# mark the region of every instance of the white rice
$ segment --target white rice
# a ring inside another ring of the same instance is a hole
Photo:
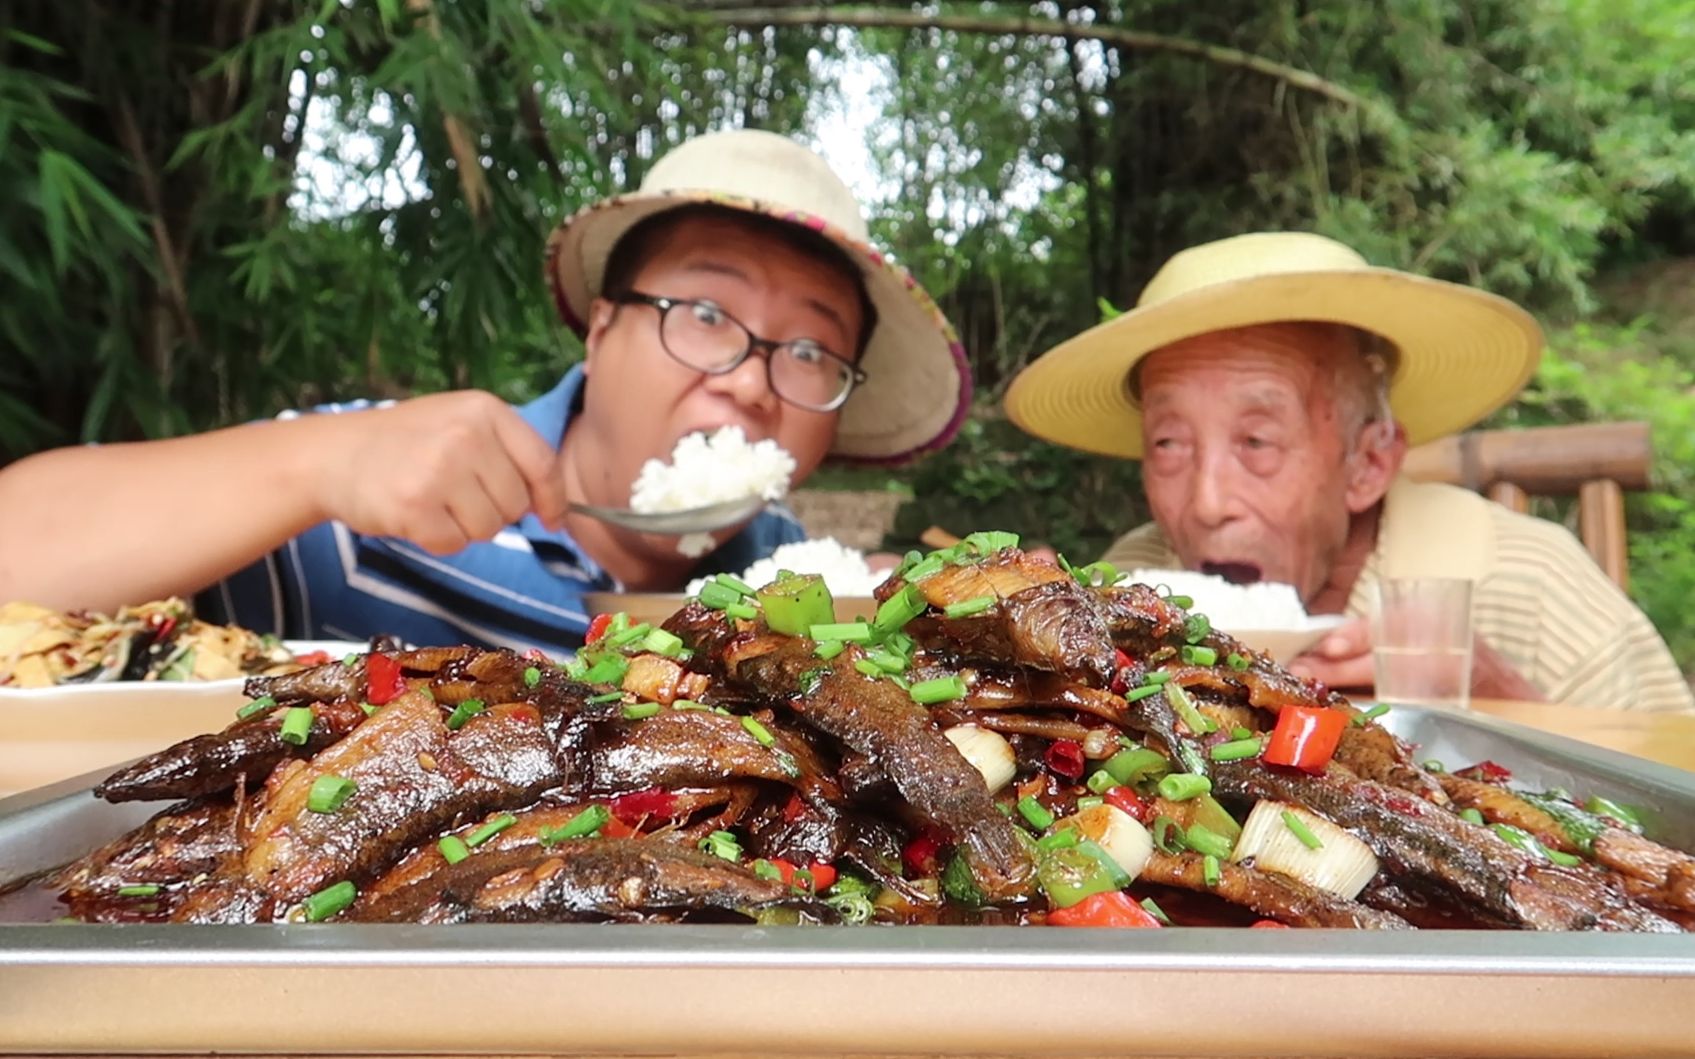
[[[786,494],[796,467],[793,457],[770,438],[749,444],[740,426],[726,426],[709,435],[697,432],[684,436],[677,444],[668,462],[650,458],[642,467],[632,488],[630,507],[636,512],[651,513],[685,510],[757,495],[773,502]]]
[[[797,573],[822,575],[834,597],[868,597],[886,575],[872,572],[866,562],[864,554],[829,537],[781,545],[769,556],[756,562],[736,576],[755,589],[774,581],[780,569]],[[696,594],[707,579],[703,578],[691,582],[686,590],[689,595]]]
[[[1145,570],[1132,571],[1128,580],[1158,587],[1172,594],[1192,597],[1194,601],[1192,610],[1206,615],[1213,626],[1225,631],[1250,630],[1297,629],[1306,627],[1310,623],[1300,598],[1293,586],[1274,582],[1259,582],[1242,585],[1233,584],[1218,576],[1183,570]]]

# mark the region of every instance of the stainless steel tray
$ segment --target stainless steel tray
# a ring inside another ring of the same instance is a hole
[[[1695,993],[1695,936],[1425,932],[1396,935],[1321,931],[1176,930],[1123,932],[988,928],[493,927],[133,927],[0,925],[0,1050],[39,1052],[773,1053],[1462,1056],[1690,1055],[1687,1008]],[[1604,794],[1646,807],[1657,835],[1675,844],[1695,845],[1695,775],[1490,719],[1407,709],[1385,718],[1392,728],[1450,766],[1493,757],[1529,783]],[[109,806],[92,799],[86,777],[0,802],[0,884],[74,857],[145,819],[156,806]]]

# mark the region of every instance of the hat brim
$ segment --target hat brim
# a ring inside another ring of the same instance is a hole
[[[1512,398],[1534,374],[1543,346],[1541,329],[1527,312],[1504,298],[1466,287],[1385,268],[1271,274],[1214,284],[1109,320],[1055,347],[1023,371],[1010,386],[1004,403],[1008,416],[1024,431],[1058,444],[1103,455],[1135,459],[1142,458],[1141,414],[1130,388],[1131,371],[1147,355],[1170,344],[1208,332],[1269,323],[1310,320],[1346,324],[1380,335],[1397,347],[1398,358],[1390,385],[1390,406],[1412,445],[1457,432],[1485,418]]]
[[[704,204],[762,214],[812,229],[838,245],[859,267],[879,321],[859,365],[867,377],[842,408],[830,456],[845,462],[898,465],[943,446],[957,434],[969,411],[973,380],[965,351],[935,302],[907,270],[887,260],[879,251],[813,215],[778,204],[708,192],[666,191],[630,193],[591,205],[564,221],[548,239],[545,267],[561,317],[576,333],[584,334],[589,306],[601,291],[606,264],[617,241],[640,221],[656,214],[692,204]]]

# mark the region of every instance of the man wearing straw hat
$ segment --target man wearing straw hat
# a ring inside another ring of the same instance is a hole
[[[1007,411],[1015,423],[1038,437],[1086,451],[1143,460],[1143,483],[1155,521],[1117,540],[1105,557],[1120,568],[1199,570],[1236,582],[1275,581],[1294,585],[1310,613],[1355,616],[1291,668],[1338,688],[1372,685],[1369,633],[1363,620],[1381,577],[1435,576],[1473,580],[1476,641],[1472,688],[1478,696],[1542,699],[1627,709],[1695,709],[1688,686],[1654,628],[1562,526],[1509,511],[1465,489],[1413,482],[1399,474],[1407,447],[1463,430],[1508,402],[1533,374],[1543,340],[1535,321],[1515,304],[1482,291],[1370,265],[1335,241],[1305,233],[1255,233],[1198,246],[1173,256],[1147,285],[1135,309],[1060,344],[1025,370],[1008,390]]]
[[[0,599],[29,599],[52,606],[101,608],[202,591],[202,609],[255,628],[295,637],[353,639],[386,632],[419,644],[466,642],[552,648],[580,643],[588,624],[582,597],[594,589],[677,590],[693,575],[739,570],[804,533],[790,515],[776,507],[718,533],[704,562],[679,554],[677,538],[643,535],[571,512],[567,502],[624,508],[643,462],[666,458],[684,435],[738,425],[750,440],[773,439],[795,459],[797,483],[827,458],[893,464],[944,445],[962,424],[972,389],[967,361],[946,321],[912,277],[868,244],[864,219],[849,189],[812,150],[772,133],[744,130],[701,135],[654,163],[639,191],[591,205],[565,221],[548,242],[546,269],[560,313],[584,339],[586,358],[550,392],[518,409],[477,391],[432,395],[379,407],[363,402],[182,439],[62,450],[27,459],[0,473],[0,509],[30,514],[0,521]]]

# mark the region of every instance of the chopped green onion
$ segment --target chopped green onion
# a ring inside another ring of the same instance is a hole
[[[1091,773],[1086,782],[1086,788],[1095,794],[1103,794],[1107,791],[1120,785],[1119,781],[1109,772],[1102,768]]]
[[[742,848],[734,833],[718,829],[699,841],[700,848],[705,851],[728,861],[739,862],[742,856]]]
[[[1040,850],[1049,851],[1077,846],[1082,839],[1074,828],[1064,828],[1038,839],[1036,845]]]
[[[1227,837],[1203,825],[1197,823],[1189,825],[1184,834],[1184,843],[1197,853],[1222,858],[1229,856],[1233,847],[1232,841]]]
[[[453,834],[441,838],[438,843],[438,848],[445,861],[450,865],[459,863],[471,856],[469,848],[463,840]]]
[[[1190,645],[1197,644],[1211,632],[1210,622],[1205,614],[1189,614],[1185,623],[1184,632],[1184,638]]]
[[[939,556],[933,555],[915,564],[904,576],[905,580],[910,583],[915,583],[923,580],[941,571],[946,565],[945,560]]]
[[[944,613],[947,618],[954,619],[966,617],[977,614],[990,609],[997,603],[997,596],[979,596],[944,606]]]
[[[921,681],[910,686],[909,694],[913,701],[921,705],[929,705],[964,698],[969,691],[963,678],[956,674],[945,677]]]
[[[366,717],[374,715],[379,709],[379,707],[367,702],[359,704]]]
[[[1323,843],[1300,818],[1293,811],[1285,810],[1281,814],[1281,820],[1303,845],[1312,850],[1317,850],[1323,848]]]
[[[1161,815],[1156,817],[1152,831],[1152,838],[1156,847],[1168,855],[1177,854],[1185,848],[1185,830],[1169,816]]]
[[[1241,760],[1258,756],[1263,748],[1262,740],[1256,738],[1243,738],[1215,745],[1209,749],[1209,755],[1212,760],[1221,762]]]
[[[342,659],[343,666],[351,668],[356,665],[361,656],[358,652],[351,652]]]
[[[771,732],[757,719],[751,716],[742,716],[741,721],[741,726],[763,746],[769,747],[773,745],[775,740]]]
[[[1167,701],[1171,704],[1174,710],[1193,734],[1207,734],[1217,730],[1217,723],[1199,712],[1192,699],[1182,685],[1170,684],[1165,688]]]
[[[1159,922],[1163,925],[1168,926],[1172,924],[1168,916],[1152,898],[1144,898],[1140,903],[1143,908]]]
[[[1589,798],[1584,807],[1586,811],[1596,815],[1613,819],[1624,825],[1626,829],[1639,833],[1643,830],[1640,811],[1605,797],[1596,795]]]
[[[465,700],[457,705],[450,714],[446,721],[446,725],[449,730],[458,730],[471,718],[485,709],[485,703],[480,699],[472,698]]]
[[[898,673],[891,673],[886,676],[888,680],[903,691],[910,691],[911,685],[907,678]]]
[[[1180,657],[1184,663],[1197,666],[1211,666],[1217,663],[1218,658],[1217,651],[1213,648],[1205,646],[1184,645],[1180,650]]]
[[[798,679],[797,684],[802,696],[811,696],[831,672],[830,668],[820,667],[803,672]]]
[[[544,846],[567,840],[588,837],[595,834],[611,820],[610,810],[604,805],[595,804],[587,807],[561,826],[541,833],[540,838]]]
[[[1024,795],[1017,801],[1017,810],[1032,827],[1040,830],[1044,830],[1052,826],[1055,820],[1055,815],[1032,795]]]
[[[117,890],[118,896],[127,897],[148,897],[158,895],[161,891],[161,886],[157,884],[135,884],[121,887]]]
[[[782,877],[780,869],[772,862],[764,858],[757,858],[749,864],[752,871],[758,877],[773,881],[780,881]]]
[[[1159,693],[1163,689],[1157,684],[1149,684],[1127,691],[1124,696],[1127,703],[1135,702],[1152,696]]]
[[[503,813],[472,832],[464,839],[468,847],[475,848],[517,823],[517,818],[509,813]]]
[[[1187,610],[1195,605],[1192,596],[1177,594],[1172,594],[1164,597],[1165,602],[1173,606]]]
[[[625,705],[621,711],[623,719],[633,721],[646,719],[657,715],[662,708],[658,702],[641,702]]]
[[[1428,759],[1422,763],[1422,767],[1427,771],[1434,773],[1446,773],[1445,765],[1439,759]]]
[[[620,634],[631,628],[631,618],[627,612],[620,611],[613,614],[608,626],[608,632],[613,635]],[[643,623],[644,631],[647,624]]]
[[[1170,680],[1171,672],[1162,670],[1148,673],[1144,678],[1144,686],[1160,686],[1165,684]]]
[[[1481,812],[1475,808],[1464,808],[1459,814],[1461,818],[1472,824],[1481,826],[1485,824],[1485,818]]]
[[[907,667],[908,663],[906,659],[886,650],[874,649],[866,653],[866,658],[884,672],[893,673],[903,672]]]
[[[877,679],[883,675],[883,670],[878,665],[867,658],[860,657],[854,660],[854,668],[863,675]]]
[[[351,881],[344,880],[308,896],[302,904],[308,922],[319,922],[336,915],[351,905],[357,896],[357,889]]]
[[[1158,794],[1170,801],[1185,801],[1211,792],[1212,787],[1211,782],[1206,776],[1183,773],[1173,773],[1162,778],[1157,785]]]
[[[240,708],[237,712],[237,717],[241,719],[247,719],[257,714],[274,708],[278,704],[274,696],[266,695],[251,701]]]
[[[1357,714],[1352,719],[1352,723],[1356,726],[1363,726],[1389,712],[1391,708],[1388,704],[1380,703],[1370,709]]]
[[[353,781],[337,775],[322,775],[315,779],[309,790],[307,805],[309,811],[321,814],[329,814],[337,811],[357,789],[357,784]]]
[[[741,602],[743,595],[734,589],[716,582],[710,582],[702,586],[697,598],[702,605],[714,610],[725,610],[728,606]]]
[[[671,705],[671,709],[679,711],[711,711],[712,707],[706,704],[692,700],[684,699],[675,699]]]
[[[915,642],[911,636],[902,631],[895,631],[884,638],[883,645],[886,650],[909,659],[915,647]]]
[[[1238,671],[1245,671],[1251,667],[1251,661],[1247,657],[1235,652],[1230,652],[1226,658],[1227,665],[1232,669]]]
[[[613,691],[594,695],[585,700],[586,704],[597,705],[620,700],[624,698],[626,693],[622,691]]]
[[[582,678],[585,682],[610,685],[620,685],[628,671],[629,660],[618,654],[605,654],[589,667]]]
[[[1221,879],[1221,875],[1219,859],[1211,854],[1203,857],[1203,882],[1209,889],[1217,886]]]
[[[872,639],[872,630],[870,624],[865,622],[834,622],[812,625],[808,631],[808,637],[820,642],[833,640],[857,643],[866,643]]]
[[[1090,796],[1079,797],[1076,801],[1076,805],[1079,810],[1087,809],[1104,804],[1104,798],[1097,795],[1088,795]]]
[[[673,657],[683,649],[684,645],[682,640],[674,634],[660,628],[651,629],[643,640],[642,645],[645,650],[657,654],[668,657]]]
[[[1556,864],[1567,867],[1579,867],[1583,862],[1582,858],[1559,850],[1548,847],[1539,843],[1542,853],[1551,861]]]
[[[1249,739],[1255,737],[1255,733],[1250,729],[1240,726],[1234,726],[1231,730],[1231,736],[1233,740]]]
[[[879,606],[873,621],[874,626],[878,631],[891,632],[903,628],[908,622],[924,613],[929,604],[914,585],[907,584]]]
[[[1088,565],[1076,571],[1076,575],[1083,584],[1090,586],[1109,586],[1117,584],[1125,575],[1121,574],[1114,565],[1103,560]]]
[[[737,602],[724,607],[724,613],[733,618],[744,620],[753,620],[758,616],[759,612],[757,608],[744,602]]]
[[[280,736],[284,742],[298,746],[306,744],[314,717],[313,710],[309,707],[291,707],[285,712],[280,732]]]
[[[607,649],[619,649],[643,639],[654,629],[650,623],[644,622],[631,626],[627,626],[620,630],[608,632],[601,642]]]
[[[818,643],[814,651],[815,656],[825,660],[833,659],[843,651],[846,645],[840,640],[825,640]]]
[[[535,666],[530,666],[525,669],[523,677],[526,687],[533,688],[537,686],[541,679],[541,670]]]
[[[741,596],[753,595],[755,590],[745,582],[727,573],[720,573],[713,578],[716,583],[737,593]]]
[[[1019,534],[1005,531],[979,531],[968,534],[963,541],[983,555],[988,555],[1005,549],[1018,547],[1020,540]]]
[[[573,657],[564,667],[567,676],[574,680],[580,681],[586,678],[588,667],[586,662],[580,657]]]

